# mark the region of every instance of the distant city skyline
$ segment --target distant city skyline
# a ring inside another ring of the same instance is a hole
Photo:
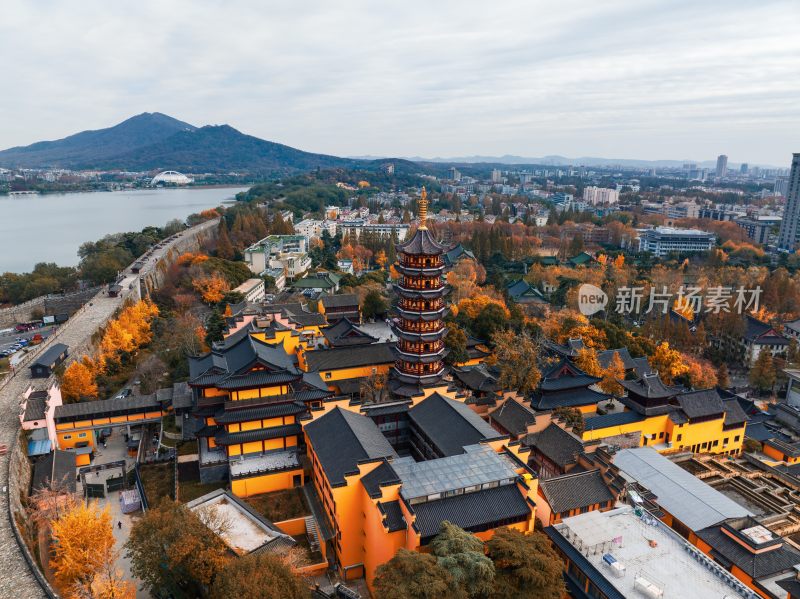
[[[197,125],[226,123],[248,134],[309,151],[344,156],[358,155],[448,157],[477,155],[590,156],[625,159],[709,161],[724,153],[732,164],[789,166],[800,141],[800,41],[792,25],[800,22],[800,4],[789,0],[710,2],[522,2],[412,2],[377,7],[365,0],[334,4],[314,0],[299,10],[291,4],[242,1],[226,3],[144,0],[134,5],[52,0],[45,11],[35,4],[10,0],[0,21],[0,51],[4,57],[4,93],[0,95],[0,149],[67,136],[79,130],[105,128],[143,111],[159,111]]]

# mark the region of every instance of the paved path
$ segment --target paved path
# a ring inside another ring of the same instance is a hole
[[[0,498],[0,598],[27,599],[37,599],[45,596],[23,556],[14,536],[9,520],[9,464],[10,452],[16,442],[19,426],[19,405],[21,396],[34,381],[37,388],[44,388],[44,379],[30,379],[28,365],[37,355],[52,343],[58,342],[67,344],[70,349],[70,359],[77,359],[90,348],[92,335],[103,326],[128,297],[138,298],[138,277],[127,269],[121,282],[123,292],[116,298],[108,297],[103,290],[81,308],[44,343],[39,346],[20,363],[11,377],[0,381],[0,443],[9,445],[9,453],[0,457],[0,484],[2,491]],[[140,275],[147,274],[164,255],[177,243],[193,232],[217,226],[215,221],[208,221],[182,233],[170,243],[152,252]]]

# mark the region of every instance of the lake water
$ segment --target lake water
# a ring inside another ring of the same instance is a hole
[[[140,230],[147,226],[162,226],[174,218],[183,220],[190,214],[219,205],[226,200],[231,200],[237,192],[247,189],[242,187],[220,188],[190,188],[164,189],[11,196],[0,195],[0,272],[28,272],[39,262],[54,262],[62,266],[78,265],[77,249],[83,242],[96,240],[107,234]]]

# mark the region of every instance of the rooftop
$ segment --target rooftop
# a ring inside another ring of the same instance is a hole
[[[227,525],[218,535],[233,551],[239,555],[250,553],[257,550],[265,550],[269,551],[294,545],[295,541],[272,524],[263,518],[226,490],[219,489],[196,499],[186,504],[187,508],[194,512],[205,523],[218,519],[225,521]]]
[[[464,489],[467,493],[505,483],[513,482],[517,476],[514,466],[507,458],[496,453],[491,447],[484,445],[472,445],[464,448],[465,453],[416,463],[412,457],[397,458],[392,463],[392,468],[402,483],[401,492],[403,497],[413,503],[417,500],[439,499],[438,495],[451,491]]]
[[[632,449],[625,449],[617,453],[614,458],[614,463],[620,470],[622,474],[640,484],[657,496],[657,504],[693,531],[698,531],[731,518],[736,518],[753,515],[749,511],[649,447],[641,447]]]
[[[563,523],[544,529],[553,542],[584,570],[592,570],[588,573],[591,580],[611,589],[600,588],[611,599],[648,596],[671,598],[684,598],[695,597],[724,599],[736,597],[753,599],[757,596],[720,567],[657,520],[645,512],[644,517],[637,516],[629,505],[605,512],[594,511],[564,519]],[[614,576],[607,564],[608,556],[624,568],[622,577]],[[640,590],[645,581],[654,589],[654,594],[646,595]],[[661,590],[664,595],[657,595],[655,589]]]

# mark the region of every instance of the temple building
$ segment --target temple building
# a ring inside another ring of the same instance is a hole
[[[444,298],[447,292],[443,276],[446,267],[443,257],[447,249],[436,241],[427,227],[427,197],[424,187],[419,204],[420,225],[410,241],[398,245],[398,263],[395,267],[402,277],[395,286],[399,299],[397,306],[398,317],[394,325],[394,331],[398,338],[395,354],[396,359],[392,372],[392,392],[398,396],[411,397],[424,394],[424,389],[440,386],[445,369],[443,359],[446,352],[444,342],[446,328],[443,319],[447,312]]]

